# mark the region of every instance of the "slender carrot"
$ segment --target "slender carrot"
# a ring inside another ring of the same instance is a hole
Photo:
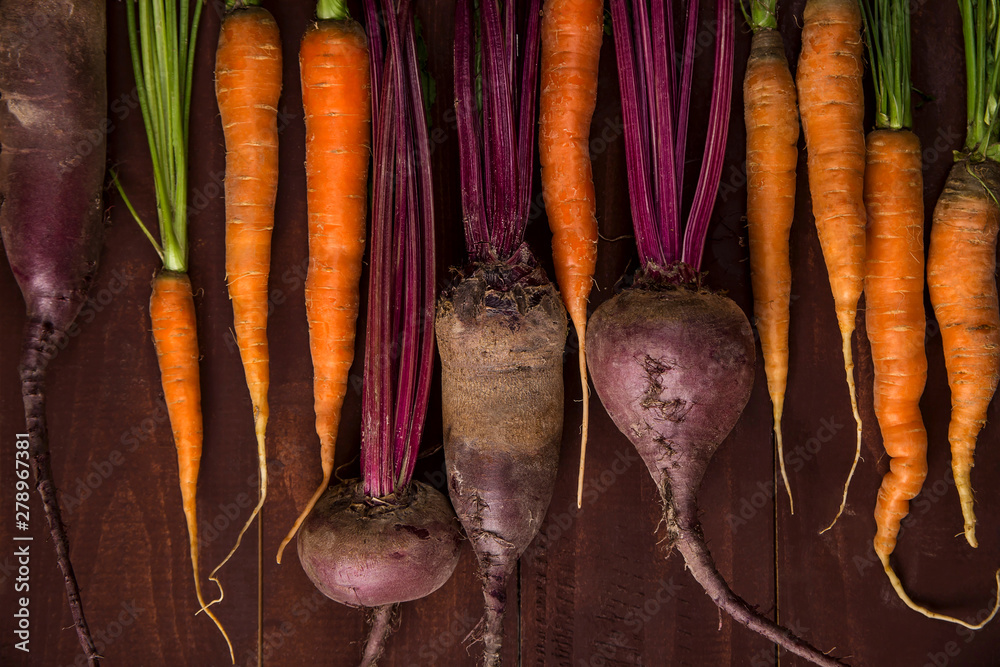
[[[208,607],[222,600],[222,588],[214,574],[209,578],[219,586],[220,597],[207,605],[200,585],[196,488],[203,444],[198,345],[194,305],[188,271],[187,187],[188,183],[188,128],[195,50],[202,5],[199,0],[170,0],[165,7],[154,7],[146,1],[126,0],[130,50],[139,101],[151,155],[160,238],[157,242],[130,202],[115,174],[113,178],[127,207],[161,259],[163,267],[154,280],[150,304],[150,316],[163,389],[177,453],[183,510],[185,515],[196,596],[201,610],[216,624],[225,639],[231,659],[235,662],[232,645],[220,621]]]
[[[199,561],[196,491],[203,446],[203,423],[201,405],[199,358],[195,311],[191,284],[187,274],[164,269],[154,278],[150,304],[152,330],[167,410],[177,454],[182,503],[188,531],[191,562],[195,575],[194,580],[197,599],[208,616],[221,628],[221,624],[205,603],[198,575]]]
[[[891,467],[882,480],[875,507],[876,533],[873,546],[896,593],[911,608],[928,617],[976,628],[962,620],[930,611],[912,601],[890,563],[901,524],[909,510],[909,502],[919,494],[927,474],[927,434],[918,405],[927,380],[927,359],[925,353],[923,191],[920,139],[910,131],[910,24],[908,4],[900,0],[863,0],[866,33],[876,94],[876,129],[868,135],[864,193],[868,222],[865,271],[866,325],[874,368],[874,407]]]
[[[863,197],[865,150],[863,126],[864,100],[862,85],[863,64],[862,59],[863,44],[860,33],[862,19],[857,0],[807,0],[803,16],[802,45],[797,72],[797,85],[801,117],[808,155],[808,172],[815,222],[829,277],[842,341],[844,364],[852,410],[857,426],[856,452],[837,514],[824,532],[834,525],[845,507],[849,485],[860,458],[862,427],[856,399],[851,341],[855,328],[857,303],[863,289],[866,221]]]
[[[365,231],[368,168],[371,149],[371,86],[368,45],[363,28],[349,17],[342,0],[321,0],[316,10],[320,20],[308,28],[299,49],[306,131],[306,164],[309,237],[309,263],[305,291],[314,373],[314,399],[322,472],[320,484],[280,546],[276,559],[280,564],[283,551],[330,482],[333,469],[335,444],[349,373],[353,360]]]
[[[890,470],[883,479],[875,511],[877,530],[875,545],[877,555],[887,556],[893,551],[901,520],[907,515],[909,503],[920,491],[927,472],[927,437],[919,407],[927,375],[927,362],[924,350],[925,322],[923,299],[924,250],[923,235],[922,163],[919,138],[908,130],[878,129],[867,137],[868,155],[865,182],[865,198],[869,220],[866,272],[866,325],[874,367],[874,405],[887,454],[891,457]]]
[[[265,502],[267,490],[267,476],[265,436],[268,417],[269,356],[266,329],[268,310],[268,283],[270,264],[270,251],[278,177],[278,146],[277,109],[281,88],[281,47],[278,27],[269,11],[255,5],[255,0],[244,0],[231,7],[222,23],[216,59],[216,93],[227,148],[225,186],[226,202],[226,270],[229,293],[233,305],[235,334],[253,407],[260,481],[258,502],[239,534],[232,550],[213,572],[213,576],[237,550],[245,533]]]
[[[595,192],[589,149],[590,126],[596,104],[599,60],[603,31],[603,0],[545,0],[541,28],[541,54],[539,120],[539,152],[543,197],[553,237],[552,242],[556,277],[563,300],[575,328],[579,344],[579,369],[582,389],[583,409],[577,503],[581,507],[589,423],[589,386],[587,378],[585,345],[586,335],[587,305],[596,265],[598,233]]]
[[[927,275],[931,300],[941,332],[951,397],[951,420],[949,426],[953,473],[964,519],[964,533],[970,546],[977,546],[971,479],[971,471],[978,433],[985,424],[987,411],[1000,379],[1000,319],[996,281],[996,250],[1000,211],[996,199],[1000,192],[1000,165],[988,160],[975,164],[961,160],[953,166],[944,190],[934,210]]]
[[[747,218],[748,222],[751,278],[754,298],[754,314],[760,338],[766,376],[773,409],[773,426],[780,469],[792,514],[794,505],[784,459],[781,423],[787,378],[789,357],[788,342],[791,275],[789,240],[794,211],[799,129],[794,81],[790,72],[776,18],[776,0],[751,0],[749,13],[745,13],[753,31],[753,35],[744,83],[745,120],[747,135]]]
[[[260,484],[258,502],[240,531],[232,549],[210,574],[212,579],[238,549],[246,532],[263,507],[267,495],[266,430],[268,419],[269,354],[266,327],[269,308],[268,293],[271,239],[278,179],[278,143],[277,110],[281,89],[282,64],[280,34],[273,16],[255,0],[238,0],[229,3],[221,27],[216,59],[216,95],[227,148],[225,185],[226,203],[226,271],[229,294],[233,305],[235,334],[253,407]],[[258,650],[262,648],[263,608],[262,569],[258,567]],[[258,562],[260,566],[262,530],[258,529]]]

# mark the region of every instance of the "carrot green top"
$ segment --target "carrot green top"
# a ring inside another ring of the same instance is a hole
[[[160,238],[159,244],[141,220],[125,194],[115,173],[113,177],[127,207],[161,258],[165,269],[186,273],[188,264],[187,221],[187,183],[189,116],[195,47],[202,6],[201,0],[126,0],[130,50],[140,106],[152,160]]]
[[[910,76],[911,52],[909,0],[862,0],[861,4],[866,28],[865,35],[871,64],[876,100],[876,126],[881,129],[902,129],[912,127],[911,104],[911,81]]]
[[[1000,91],[1000,24],[998,20],[996,3],[991,0],[958,0],[962,18],[966,64],[967,92],[967,133],[965,150],[973,159],[1000,158],[996,121]]]
[[[319,20],[346,20],[349,16],[346,0],[318,0],[316,13]]]
[[[261,4],[261,0],[226,0],[225,4],[227,12],[230,12],[237,9],[258,6]]]
[[[742,0],[740,6],[746,20],[754,32],[767,29],[777,29],[776,10],[777,0]],[[749,3],[749,12],[747,6]]]

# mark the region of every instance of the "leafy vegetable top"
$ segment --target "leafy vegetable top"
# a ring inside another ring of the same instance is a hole
[[[997,144],[998,140],[997,111],[1000,88],[1000,21],[998,15],[998,0],[958,0],[962,18],[966,64],[967,92],[967,134],[965,148],[972,158],[983,158],[1000,159],[1000,149]]]
[[[861,4],[866,28],[865,35],[870,59],[876,98],[876,126],[880,128],[899,129],[912,127],[910,66],[911,62],[911,45],[909,0],[862,0]]]
[[[203,3],[199,0],[126,0],[127,19],[130,49],[139,102],[151,154],[156,195],[160,237],[159,244],[141,220],[122,189],[116,174],[113,177],[127,207],[162,259],[164,269],[186,273],[188,264],[187,221],[188,147],[190,106],[196,37]]]

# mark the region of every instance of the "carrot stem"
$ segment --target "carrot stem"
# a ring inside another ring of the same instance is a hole
[[[346,0],[318,0],[316,14],[318,19],[323,20],[345,20],[350,18],[347,5]]]

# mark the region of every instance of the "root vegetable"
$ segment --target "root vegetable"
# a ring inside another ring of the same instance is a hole
[[[29,449],[17,451],[18,463],[30,462],[65,586],[75,631],[89,665],[98,665],[98,655],[85,616],[78,583],[71,563],[69,540],[61,516],[52,470],[46,412],[46,385],[49,366],[81,310],[97,269],[103,235],[102,194],[105,170],[106,142],[104,127],[107,110],[106,56],[106,9],[104,0],[57,2],[49,0],[5,0],[0,3],[0,234],[13,274],[24,297],[27,315],[19,367]]]

